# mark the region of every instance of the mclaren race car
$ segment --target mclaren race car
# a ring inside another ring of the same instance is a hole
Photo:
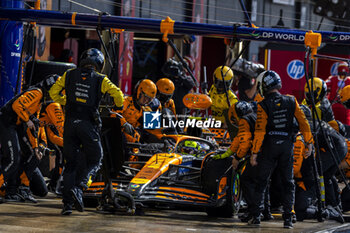
[[[104,209],[109,206],[117,208],[126,208],[133,213],[136,207],[143,207],[164,205],[173,206],[190,206],[203,207],[210,216],[230,217],[238,211],[241,195],[239,180],[240,172],[245,166],[241,166],[240,171],[232,171],[231,163],[232,158],[217,160],[211,158],[217,153],[223,153],[214,142],[202,138],[182,135],[165,135],[159,143],[142,144],[138,143],[127,143],[127,148],[123,148],[122,139],[120,132],[120,124],[117,118],[104,119],[104,129],[102,135],[104,151],[104,158],[101,182],[94,182],[84,194],[84,198],[97,198],[99,202],[99,208]]]

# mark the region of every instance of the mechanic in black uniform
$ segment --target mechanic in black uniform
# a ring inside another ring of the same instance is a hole
[[[258,166],[257,171],[257,183],[255,191],[256,197],[251,210],[253,217],[248,223],[254,225],[260,225],[260,206],[263,200],[264,192],[271,175],[276,168],[279,171],[284,188],[283,199],[283,210],[284,228],[293,228],[292,219],[292,210],[294,202],[293,162],[293,143],[294,139],[293,130],[293,118],[295,117],[298,121],[300,130],[304,137],[307,144],[307,150],[306,155],[310,156],[313,145],[313,139],[308,122],[294,97],[282,95],[279,92],[282,86],[281,79],[277,73],[269,70],[262,73],[257,77],[259,92],[266,98],[258,103],[257,120],[255,126],[252,154],[250,161],[252,166]],[[261,152],[258,158],[258,153],[261,148]]]
[[[82,54],[79,67],[75,69],[69,70],[54,84],[49,93],[52,99],[62,105],[66,105],[65,110],[66,116],[64,126],[64,155],[66,162],[64,174],[63,202],[64,206],[61,215],[68,215],[72,213],[72,206],[73,202],[77,211],[83,211],[84,207],[82,198],[83,190],[87,188],[89,179],[93,179],[100,166],[103,154],[100,137],[101,121],[98,110],[102,94],[107,92],[112,96],[117,107],[122,109],[123,101],[123,92],[109,80],[105,75],[98,73],[102,70],[104,63],[104,55],[97,49],[93,48],[87,50]],[[81,149],[86,157],[86,167],[81,173],[83,174],[78,174],[77,170],[78,164],[82,162],[78,160],[78,156]],[[59,94],[64,87],[67,94],[63,96]]]

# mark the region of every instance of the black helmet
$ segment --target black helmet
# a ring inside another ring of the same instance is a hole
[[[263,96],[269,92],[270,91],[274,89],[280,90],[282,88],[282,84],[280,76],[274,71],[269,70],[263,72],[257,77],[258,87],[259,93]]]
[[[245,101],[238,101],[231,106],[228,112],[229,119],[233,122],[236,122],[236,124],[238,123],[239,119],[251,113],[253,113],[253,108],[251,104]]]
[[[51,74],[47,76],[39,83],[40,88],[41,86],[43,90],[48,92],[53,85],[58,79],[60,76],[56,74]]]
[[[161,70],[166,76],[171,78],[172,77],[181,76],[183,73],[183,67],[181,63],[177,61],[172,58],[170,58],[163,66],[161,69]]]
[[[245,101],[240,101],[236,103],[235,106],[236,113],[239,118],[243,118],[242,117],[253,112],[253,109],[251,104]]]
[[[99,50],[95,48],[91,48],[83,52],[80,59],[80,67],[85,67],[83,66],[91,65],[95,67],[98,72],[101,72],[102,68],[103,70],[104,62],[104,57],[103,53]]]

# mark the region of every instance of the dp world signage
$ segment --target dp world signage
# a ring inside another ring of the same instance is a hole
[[[287,73],[289,77],[295,80],[297,80],[301,79],[304,75],[304,63],[300,60],[296,59],[291,61],[290,61],[287,66]]]

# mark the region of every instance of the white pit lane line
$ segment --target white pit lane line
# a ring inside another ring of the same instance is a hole
[[[343,224],[339,226],[333,227],[329,229],[324,230],[315,232],[316,233],[331,233],[338,229],[343,228],[350,226],[350,223],[346,223],[348,224]]]

